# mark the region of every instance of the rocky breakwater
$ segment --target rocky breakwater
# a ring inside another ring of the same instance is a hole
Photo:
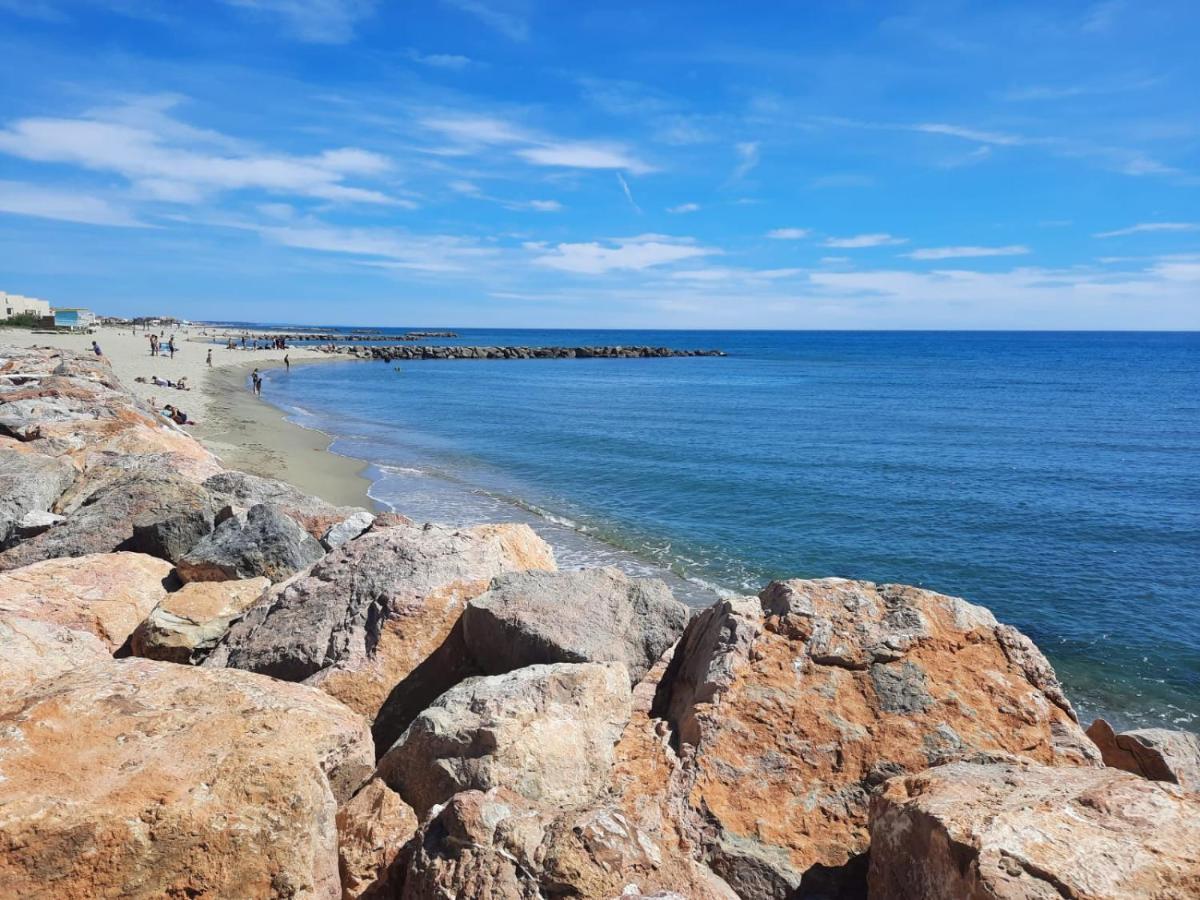
[[[455,528],[329,505],[277,481],[236,473],[124,391],[101,360],[0,347],[0,531],[0,896],[46,898],[149,897],[428,898],[909,898],[1183,897],[1200,895],[1200,748],[1192,736],[1161,730],[1117,734],[1103,722],[1084,733],[1048,662],[1028,639],[969,602],[913,588],[834,579],[773,582],[759,596],[725,600],[693,616],[662,583],[609,570],[557,571],[551,550],[525,525]]]
[[[388,362],[404,360],[446,360],[453,359],[480,360],[577,359],[613,359],[699,357],[725,357],[726,352],[714,349],[675,349],[664,347],[636,346],[546,347],[504,346],[334,346],[321,349],[328,353],[342,354],[362,359],[382,360]]]

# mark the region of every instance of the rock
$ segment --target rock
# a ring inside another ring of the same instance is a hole
[[[14,543],[36,536],[65,521],[66,517],[55,513],[38,511],[31,511],[26,513],[12,528],[9,533],[9,539]]]
[[[321,544],[328,551],[349,541],[359,536],[374,524],[375,517],[372,513],[362,510],[331,526],[321,538]]]
[[[0,574],[0,617],[11,617],[43,622],[94,635],[102,641],[110,654],[120,648],[138,625],[166,596],[172,568],[168,562],[141,554],[122,552],[110,554],[98,554],[69,559],[52,559]]]
[[[485,673],[499,674],[529,665],[562,662],[622,662],[635,684],[682,633],[688,621],[688,608],[674,599],[668,587],[658,579],[632,579],[614,567],[570,572],[522,572],[497,576],[486,593],[470,602],[462,618],[465,646]]]
[[[170,473],[151,473],[134,469],[104,484],[80,502],[63,523],[0,553],[0,569],[9,569],[46,559],[128,550],[176,561],[213,528],[213,510],[210,498],[199,485]]]
[[[462,790],[487,790],[502,784],[535,803],[579,807],[594,799],[606,786],[613,759],[613,748],[632,711],[627,672],[620,663],[532,665],[504,675],[471,678],[450,689],[419,715],[378,763],[378,774],[422,815]]]
[[[356,507],[337,507],[321,499],[304,493],[286,482],[235,471],[223,471],[205,480],[204,486],[216,499],[218,507],[225,505],[248,508],[264,503],[269,503],[281,508],[316,540],[320,540],[333,525],[364,511]]]
[[[1104,718],[1094,720],[1086,732],[1100,750],[1105,765],[1139,775],[1150,780],[1174,783],[1191,792],[1200,792],[1200,738],[1189,732],[1157,728],[1133,730],[1117,734]]]
[[[342,898],[346,900],[392,897],[397,895],[403,877],[401,852],[405,844],[417,831],[418,822],[413,810],[379,779],[374,778],[337,812],[339,866],[342,879]]]
[[[276,583],[285,580],[324,556],[323,547],[277,505],[262,503],[249,508],[244,518],[235,516],[226,519],[177,561],[178,574],[185,582],[238,580],[263,576]]]
[[[58,624],[21,618],[6,614],[0,621],[0,647],[5,648],[0,655],[0,707],[27,692],[33,685],[85,665],[111,659],[111,649],[91,632],[77,630]]]
[[[462,529],[400,525],[370,532],[335,549],[301,575],[272,589],[269,595],[236,623],[203,665],[242,668],[290,681],[308,680],[372,719],[379,713],[375,738],[381,749],[390,745],[416,714],[447,688],[475,672],[462,648],[457,623],[466,601],[482,592],[494,576],[508,570],[554,566],[550,549],[525,525],[493,525]]]
[[[872,900],[1008,900],[1012,898],[1179,898],[1200,896],[1200,800],[1175,786],[1147,781],[1114,769],[1052,767],[1016,762],[983,765],[961,762],[890,780],[872,802],[869,888]]]
[[[755,600],[723,601],[693,620],[681,640],[655,700],[655,714],[669,719],[686,766],[691,829],[702,837],[710,864],[742,898],[774,897],[851,885],[864,875],[862,854],[868,849],[868,800],[871,789],[887,778],[983,751],[1014,752],[1046,764],[1097,765],[1099,756],[1083,734],[1049,664],[1023,634],[997,623],[988,611],[960,600],[909,587],[827,579],[773,583]]]
[[[75,477],[75,469],[66,462],[34,452],[0,449],[0,546],[4,546],[13,530],[30,514],[45,514]]]
[[[131,658],[89,666],[48,681],[0,711],[0,896],[73,900],[100,897],[304,897],[336,899],[341,895],[335,815],[338,808],[370,774],[373,755],[369,733],[364,720],[319,691],[240,672],[219,672]]]
[[[654,844],[620,812],[607,807],[579,812],[540,807],[501,786],[487,792],[469,791],[455,795],[424,824],[419,841],[414,842],[401,896],[405,900],[455,900],[468,897],[540,899],[546,897],[615,898],[653,891],[656,897],[685,897],[691,900],[737,900],[717,879],[688,881],[689,867],[671,849]]]
[[[271,583],[265,576],[250,579],[215,582],[193,582],[166,596],[132,634],[130,644],[133,655],[183,664],[197,664],[228,631],[231,622],[262,596]]]

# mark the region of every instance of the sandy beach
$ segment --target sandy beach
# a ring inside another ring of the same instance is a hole
[[[326,434],[288,422],[281,410],[254,396],[247,385],[252,368],[268,369],[282,366],[285,352],[293,365],[306,365],[338,359],[310,349],[295,347],[286,350],[231,350],[211,342],[212,337],[233,333],[217,329],[176,330],[176,356],[150,356],[147,331],[101,326],[94,334],[36,333],[21,329],[0,328],[0,341],[26,347],[50,347],[87,352],[95,339],[123,383],[138,396],[159,408],[168,403],[184,410],[197,424],[188,429],[229,467],[286,480],[301,489],[336,504],[376,507],[367,495],[370,482],[363,475],[365,463],[326,451],[332,441]],[[173,382],[185,377],[189,391],[156,386],[150,381],[154,376]],[[207,351],[213,350],[213,366],[206,365]]]

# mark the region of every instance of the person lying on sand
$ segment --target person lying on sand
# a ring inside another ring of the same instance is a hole
[[[182,410],[172,405],[168,404],[163,409],[163,414],[174,422],[179,425],[196,425],[194,421],[188,419],[187,414]]]

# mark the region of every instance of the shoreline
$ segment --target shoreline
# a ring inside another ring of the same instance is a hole
[[[383,507],[369,493],[373,482],[364,475],[371,463],[338,454],[330,449],[336,438],[323,432],[291,421],[286,410],[249,390],[245,383],[252,369],[283,368],[279,359],[228,364],[216,369],[208,376],[204,418],[194,431],[196,438],[218,456],[226,466],[262,476],[278,478],[336,505],[361,506],[377,512]],[[294,366],[321,360],[300,360]]]

